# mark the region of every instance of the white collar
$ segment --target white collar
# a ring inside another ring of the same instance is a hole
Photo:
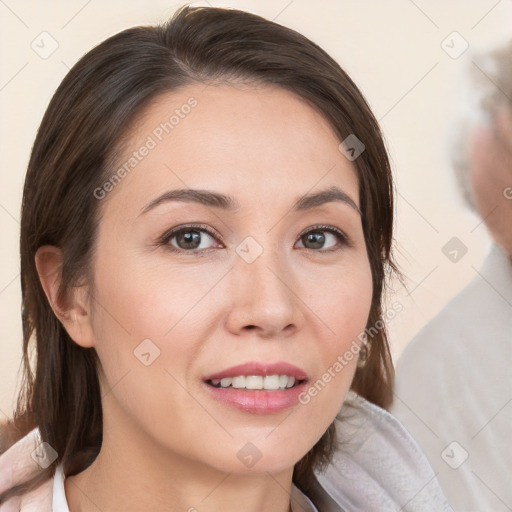
[[[65,493],[64,480],[64,475],[63,471],[62,464],[58,464],[54,477],[53,486],[53,493],[52,512],[69,512],[69,509]]]

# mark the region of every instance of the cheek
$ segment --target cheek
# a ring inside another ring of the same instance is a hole
[[[188,319],[188,313],[197,306],[223,273],[223,268],[217,268],[212,272],[210,267],[172,263],[170,259],[160,256],[141,256],[134,254],[123,255],[120,249],[116,254],[104,251],[101,265],[97,265],[96,274],[98,278],[98,302],[102,303],[101,318],[121,332],[124,339],[128,333],[133,342],[147,338],[161,339],[172,334],[173,329]]]
[[[483,219],[493,239],[509,253],[512,247],[512,237],[510,227],[512,220],[512,202],[507,193],[512,184],[512,157],[502,145],[497,142],[489,129],[484,127],[480,127],[475,130],[471,140],[471,166],[470,183],[478,212]]]
[[[218,296],[218,285],[229,268],[225,265],[194,265],[172,262],[170,257],[142,257],[136,254],[111,248],[103,251],[95,270],[98,288],[93,317],[97,349],[108,388],[115,386],[118,394],[125,388],[126,400],[119,396],[128,408],[136,407],[143,414],[152,400],[168,405],[171,396],[149,399],[145,392],[157,389],[175,389],[177,393],[174,399],[185,405],[190,403],[189,397],[181,392],[179,383],[186,384],[189,375],[195,371],[194,364],[198,359],[204,344],[213,331],[218,304],[212,301],[212,296]],[[151,415],[155,414],[157,409],[154,403]],[[124,384],[117,387],[122,378]]]
[[[512,174],[510,170],[511,160],[504,151],[502,146],[497,143],[491,130],[485,126],[480,126],[475,129],[471,136],[470,143],[470,183],[478,208],[483,217],[488,215],[489,211],[502,201],[503,197],[502,193],[507,184],[510,184]]]
[[[127,258],[112,266],[105,258],[103,267],[96,270],[99,282],[93,317],[96,347],[101,364],[105,388],[104,393],[104,411],[110,424],[118,424],[130,417],[130,423],[142,425],[145,431],[162,441],[170,424],[176,429],[176,438],[183,440],[188,439],[185,432],[186,421],[177,422],[174,416],[168,414],[172,409],[178,418],[198,418],[206,422],[205,413],[192,399],[186,389],[188,373],[199,353],[203,336],[199,333],[200,325],[199,316],[201,299],[213,285],[213,275],[200,277],[174,268],[154,267],[150,269]]]
[[[341,350],[352,341],[352,337],[357,335],[365,329],[371,305],[373,287],[370,263],[366,260],[342,268],[325,277],[325,286],[318,289],[316,300],[322,313],[321,317],[325,318],[325,322],[330,329],[332,336],[332,349]]]
[[[330,335],[320,338],[318,349],[322,357],[323,372],[318,381],[310,389],[308,395],[311,397],[319,395],[318,403],[315,407],[319,414],[326,415],[326,410],[330,410],[333,415],[339,409],[350,386],[355,372],[359,355],[359,349],[366,329],[371,306],[373,287],[371,271],[368,261],[333,276],[330,281],[330,285],[318,296],[322,311],[321,318],[329,328]],[[325,412],[320,413],[323,407]]]

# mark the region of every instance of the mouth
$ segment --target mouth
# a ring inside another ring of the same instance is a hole
[[[203,379],[205,389],[213,398],[222,403],[247,413],[258,414],[273,414],[281,412],[297,405],[300,396],[306,389],[306,383],[309,379],[307,373],[297,366],[284,361],[272,363],[264,362],[250,361],[223,370],[214,374],[207,375]]]
[[[220,389],[239,389],[249,391],[282,391],[296,387],[307,381],[307,379],[296,379],[294,376],[274,374],[265,376],[257,375],[243,375],[232,377],[227,377],[220,379],[210,379],[204,380],[208,385]]]

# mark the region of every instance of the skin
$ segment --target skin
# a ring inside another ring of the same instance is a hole
[[[287,361],[307,371],[310,383],[316,382],[366,327],[372,295],[371,273],[359,211],[344,202],[330,202],[299,214],[290,210],[297,197],[336,185],[358,205],[359,191],[355,169],[337,148],[340,141],[324,118],[294,94],[271,86],[223,85],[206,87],[202,84],[190,86],[156,99],[132,131],[128,154],[140,147],[155,128],[192,95],[199,103],[101,202],[102,213],[93,265],[93,282],[75,289],[63,305],[56,302],[60,250],[49,245],[39,249],[36,260],[45,292],[72,339],[82,347],[94,347],[99,354],[104,418],[104,439],[100,455],[85,471],[64,481],[70,511],[125,510],[184,511],[288,512],[293,467],[319,439],[335,418],[354,377],[356,357],[314,398],[278,413],[260,415],[241,411],[214,399],[203,388],[202,380],[207,375],[247,361]],[[161,193],[176,188],[201,188],[232,195],[241,207],[234,213],[194,203],[167,202],[141,215],[141,209]],[[214,238],[201,231],[201,248],[190,250],[179,236],[160,246],[155,242],[168,229],[190,223],[200,223],[220,234]],[[300,235],[320,224],[338,227],[352,240],[349,246],[324,230],[325,244],[319,248]],[[148,337],[162,351],[150,366],[143,365],[132,353]],[[236,247],[250,235],[264,251],[252,264],[237,255]],[[262,457],[251,469],[242,464],[236,454],[249,441],[257,447]]]
[[[495,119],[495,126],[488,124],[482,124],[475,127],[472,132],[470,140],[470,184],[478,212],[483,219],[494,241],[504,249],[512,259],[512,194],[512,111],[506,106],[498,110]]]

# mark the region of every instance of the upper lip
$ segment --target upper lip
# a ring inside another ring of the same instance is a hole
[[[230,377],[254,375],[257,376],[283,375],[292,376],[297,380],[306,380],[307,376],[306,372],[300,368],[292,364],[282,361],[274,363],[268,363],[252,361],[230,367],[216,373],[206,376],[204,380],[222,379]]]

